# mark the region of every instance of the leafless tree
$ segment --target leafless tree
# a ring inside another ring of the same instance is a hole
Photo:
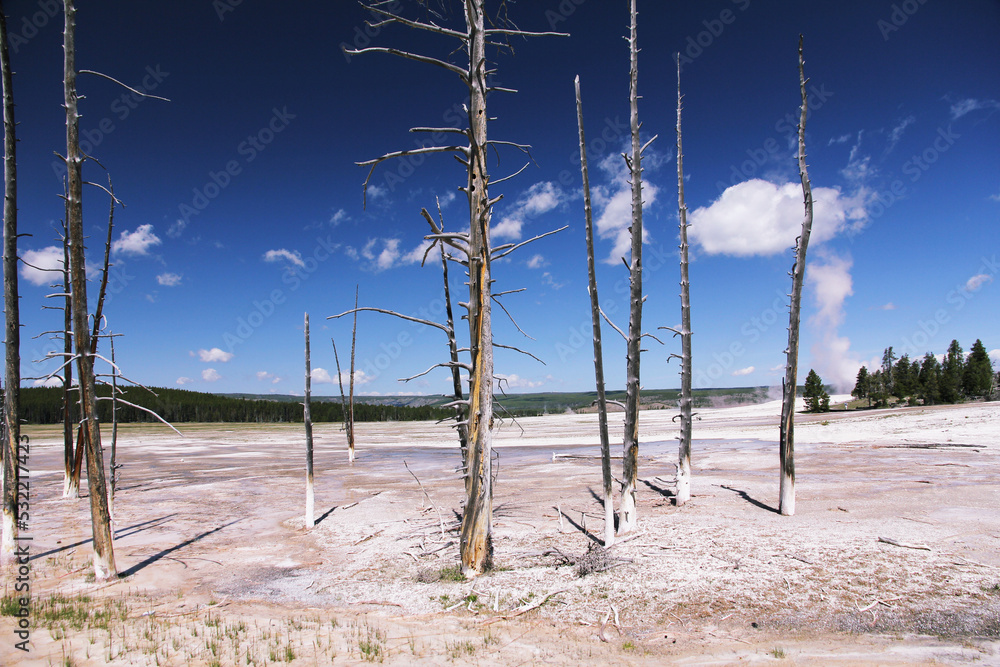
[[[638,478],[638,419],[640,403],[640,360],[642,337],[641,322],[643,301],[642,284],[643,205],[642,198],[642,154],[655,137],[643,145],[640,138],[640,125],[638,113],[638,56],[636,0],[630,0],[630,35],[628,39],[630,54],[630,109],[631,155],[624,156],[630,172],[632,221],[631,226],[631,257],[628,263],[630,283],[630,312],[627,342],[626,397],[622,493],[619,509],[618,532],[622,535],[633,530],[637,524],[636,501],[636,490]]]
[[[786,368],[786,373],[783,382],[783,397],[780,430],[780,495],[779,510],[782,515],[792,516],[795,510],[794,429],[794,409],[797,390],[797,370],[800,316],[800,303],[806,265],[806,255],[813,219],[813,200],[806,162],[805,143],[805,127],[808,113],[807,80],[804,74],[803,38],[800,34],[798,55],[801,104],[798,128],[798,164],[804,200],[804,216],[801,232],[796,244],[796,258],[791,272],[792,282]]]
[[[466,192],[470,211],[470,231],[466,234],[446,234],[442,240],[459,249],[467,256],[470,297],[467,305],[470,334],[471,372],[468,405],[469,453],[468,473],[470,480],[463,516],[460,548],[464,574],[474,576],[490,568],[492,559],[492,453],[493,399],[492,278],[491,263],[495,256],[490,247],[490,221],[492,208],[499,199],[490,197],[487,152],[491,145],[514,145],[526,151],[526,146],[487,139],[487,93],[511,90],[489,85],[488,78],[492,72],[487,63],[486,47],[495,40],[555,33],[531,33],[511,27],[486,27],[485,0],[464,0],[465,30],[457,30],[440,26],[432,21],[413,21],[385,9],[386,3],[372,0],[363,6],[380,18],[372,27],[397,24],[457,40],[460,48],[468,57],[468,63],[460,66],[441,59],[385,47],[369,47],[348,53],[385,53],[440,67],[457,75],[469,90],[468,128],[414,128],[414,131],[457,134],[467,140],[467,145],[445,145],[393,152],[363,163],[372,169],[385,160],[408,155],[446,153],[454,154],[467,168]]]
[[[4,137],[4,175],[3,234],[4,240],[3,259],[5,327],[5,370],[3,400],[3,441],[2,545],[0,549],[0,558],[5,563],[11,562],[15,554],[18,531],[18,497],[20,480],[18,453],[20,439],[19,406],[20,372],[20,354],[17,237],[18,233],[17,214],[16,128],[6,19],[2,2],[0,2],[0,76],[2,80]]]
[[[684,504],[690,499],[691,465],[692,414],[692,364],[689,273],[687,227],[687,210],[684,193],[683,151],[682,146],[682,99],[680,83],[681,66],[679,53],[677,63],[677,147],[678,201],[679,219],[681,290],[681,328],[661,327],[672,331],[681,338],[682,352],[679,356],[682,365],[680,410],[681,432],[679,439],[679,447],[675,502],[678,507]]]
[[[314,478],[313,455],[313,434],[311,414],[311,372],[309,316],[306,312],[304,321],[305,341],[305,384],[303,405],[304,409],[304,423],[306,446],[306,496],[305,523],[307,528],[312,528],[314,524]]]
[[[355,429],[354,404],[355,362],[357,319],[357,315],[355,310],[352,328],[352,339],[350,365],[349,388],[349,400],[348,407],[349,411],[345,416],[345,422],[347,426],[347,434],[349,457],[349,462],[353,463],[355,459]],[[359,288],[356,284],[355,308],[356,310],[357,306]]]
[[[85,445],[94,547],[95,580],[103,581],[117,576],[107,496],[106,482],[97,409],[96,383],[87,302],[87,286],[82,209],[82,157],[79,144],[79,119],[76,82],[77,72],[75,56],[75,29],[76,13],[73,0],[64,0],[65,21],[64,44],[64,88],[67,125],[67,223],[69,234],[72,301],[73,335],[80,395],[81,415]]]
[[[603,486],[605,517],[605,548],[613,545],[615,537],[613,491],[613,479],[611,471],[607,411],[603,364],[601,325],[601,311],[598,297],[595,267],[591,195],[583,118],[582,101],[579,76],[576,76],[575,83],[584,201],[588,270],[588,286],[591,304],[595,373],[601,449]]]

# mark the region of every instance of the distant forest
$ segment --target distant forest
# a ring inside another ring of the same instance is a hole
[[[125,401],[151,409],[170,423],[213,422],[256,423],[301,423],[303,419],[302,397],[286,395],[221,395],[169,388],[152,388],[156,395],[143,388],[128,386],[120,396]],[[411,397],[399,396],[355,397],[355,419],[360,422],[437,420],[454,417],[454,410],[443,407],[452,397],[438,395]],[[519,417],[568,412],[588,412],[596,399],[596,392],[498,394],[498,415],[502,417]],[[21,418],[29,424],[54,424],[62,422],[63,391],[61,387],[49,388],[21,388]],[[769,399],[767,387],[696,389],[694,397],[695,407],[716,407],[761,402]],[[340,397],[314,396],[310,405],[313,422],[340,422],[344,420]],[[648,390],[642,392],[641,400],[643,409],[662,409],[676,406],[680,390]],[[150,423],[158,421],[147,412],[119,403],[118,423]],[[111,422],[111,401],[102,399],[98,404],[99,418],[104,423]],[[625,391],[608,392],[609,399],[625,401]],[[102,396],[109,396],[108,387],[98,387]]]
[[[152,388],[156,395],[145,389],[137,387],[126,387],[120,397],[126,401],[152,410],[171,423],[199,422],[302,423],[303,409],[301,403],[293,397],[280,397],[285,400],[239,398],[168,388]],[[454,416],[454,411],[432,405],[407,406],[356,403],[354,408],[355,420],[360,422],[387,421],[435,420]],[[21,392],[21,414],[24,421],[33,424],[54,424],[62,422],[63,388],[23,388]],[[313,422],[343,422],[343,410],[339,399],[334,400],[313,398],[311,412]],[[119,402],[118,407],[118,423],[157,422],[151,414]],[[111,400],[101,400],[98,404],[99,419],[105,423],[111,423]],[[98,393],[109,396],[108,388],[102,386]]]

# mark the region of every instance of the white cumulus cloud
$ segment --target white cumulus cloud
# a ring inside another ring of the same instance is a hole
[[[39,250],[27,250],[22,253],[22,264],[20,273],[21,277],[33,284],[39,286],[50,284],[62,280],[64,252],[62,247],[49,246]]]
[[[63,384],[63,379],[59,376],[53,376],[46,378],[41,378],[34,380],[33,385],[35,387],[45,387],[49,388],[56,387],[61,387]]]
[[[791,249],[800,233],[804,214],[801,186],[797,183],[775,184],[757,178],[729,187],[711,206],[698,208],[691,213],[691,227],[689,233],[693,241],[709,254],[723,254],[735,256],[773,255]],[[816,187],[812,189],[814,204],[814,217],[810,242],[818,244],[830,239],[843,230],[863,224],[865,217],[864,206],[860,195],[846,196],[837,188]]]
[[[210,363],[220,362],[225,363],[231,360],[234,356],[233,352],[228,352],[218,348],[213,348],[209,350],[203,349],[198,350],[198,355],[201,362]]]
[[[192,378],[182,376],[176,380],[176,384],[181,386],[195,382]]]
[[[146,255],[151,247],[161,243],[161,239],[154,234],[152,223],[139,226],[134,232],[123,231],[118,239],[112,243],[112,252],[133,255]]]
[[[549,181],[545,181],[534,184],[523,193],[511,209],[501,216],[499,221],[494,224],[491,230],[491,236],[495,239],[502,239],[519,240],[522,235],[522,229],[526,221],[555,209],[565,201],[566,196],[558,185]]]
[[[202,371],[201,375],[203,380],[209,382],[213,382],[218,381],[222,376],[214,369],[210,368]]]
[[[739,369],[732,372],[732,376],[737,377],[746,376],[752,374],[755,370],[755,366],[750,366],[745,368]]]
[[[527,378],[523,378],[516,374],[505,375],[501,374],[495,374],[495,377],[499,382],[501,386],[512,389],[519,388],[536,388],[544,385],[546,383],[542,380],[531,380]]]

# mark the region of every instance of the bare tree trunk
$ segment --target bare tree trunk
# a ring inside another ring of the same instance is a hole
[[[463,476],[465,480],[466,491],[467,495],[471,486],[471,479],[469,473],[469,447],[468,426],[464,404],[464,394],[462,386],[461,371],[455,334],[454,319],[450,291],[447,258],[443,243],[440,248],[442,266],[446,312],[446,321],[453,386],[453,396],[456,403],[455,409],[458,434],[463,466]]]
[[[74,401],[71,395],[73,391],[73,364],[69,363],[64,366],[63,387],[64,474],[63,498],[79,498],[80,476],[80,469],[77,463],[73,433],[75,421],[73,411]],[[63,248],[64,252],[63,275],[63,286],[65,297],[63,338],[65,359],[70,359],[73,353],[72,328],[72,307],[69,244],[69,235],[68,228],[64,222]]]
[[[114,525],[114,505],[117,482],[117,471],[120,467],[117,463],[117,446],[118,424],[117,418],[118,400],[118,388],[117,381],[120,371],[117,366],[114,343],[115,334],[109,333],[112,368],[111,405],[112,430],[110,452],[109,471],[110,475],[109,484],[109,515]]]
[[[304,423],[306,443],[306,498],[305,523],[307,528],[312,528],[315,522],[314,517],[314,479],[313,456],[313,438],[311,414],[311,373],[309,316],[306,312],[304,321],[305,335],[305,374],[304,407]]]
[[[0,547],[0,558],[5,564],[13,562],[18,534],[18,495],[20,478],[18,455],[20,436],[19,408],[20,368],[19,309],[17,239],[18,230],[17,219],[16,128],[6,20],[3,5],[0,1],[0,69],[2,73],[4,140],[4,174],[3,235],[4,239],[3,260],[5,324],[5,374],[3,400],[4,440],[3,446],[2,543]]]
[[[638,115],[638,93],[637,88],[638,70],[637,23],[636,0],[631,0],[631,21],[629,42],[630,52],[630,121],[632,144],[632,156],[627,159],[631,175],[632,207],[630,279],[630,313],[627,346],[626,402],[623,465],[623,481],[618,526],[619,534],[628,533],[637,526],[636,500],[638,445],[638,419],[640,400],[640,371],[642,296],[642,169],[641,164],[643,147],[640,138],[640,125]]]
[[[64,0],[65,14],[64,48],[65,52],[64,84],[67,121],[67,223],[69,231],[72,283],[73,334],[79,380],[80,401],[86,450],[89,495],[92,519],[95,577],[98,582],[117,577],[107,497],[106,483],[96,402],[96,385],[91,347],[87,303],[87,288],[82,211],[82,159],[79,146],[79,117],[77,106],[75,48],[75,9],[73,0]]]
[[[780,499],[779,510],[782,515],[792,516],[795,510],[794,427],[794,410],[797,387],[797,364],[800,318],[800,303],[806,265],[806,255],[813,219],[813,202],[810,182],[807,171],[805,147],[805,127],[808,111],[806,84],[807,80],[804,75],[803,39],[800,34],[799,47],[799,65],[801,108],[798,130],[798,163],[804,199],[804,217],[801,234],[797,241],[796,258],[791,274],[793,279],[790,307],[787,356],[780,429]]]
[[[470,208],[469,303],[470,345],[473,372],[471,376],[469,422],[470,441],[469,492],[464,510],[461,535],[461,554],[464,574],[469,578],[492,568],[492,429],[493,406],[493,350],[491,308],[491,287],[490,215],[493,202],[489,200],[487,164],[487,112],[486,105],[487,71],[483,0],[467,0],[465,4],[470,62],[469,69],[470,103],[469,107],[470,145],[467,194]]]
[[[577,109],[585,215],[589,289],[592,317],[594,358],[601,449],[605,520],[605,548],[613,545],[615,537],[613,493],[613,479],[611,471],[607,411],[603,365],[601,326],[595,267],[591,195],[588,168],[579,75],[575,80],[575,86]]]
[[[353,320],[349,386],[349,413],[346,417],[347,421],[347,435],[349,454],[349,462],[353,463],[355,459],[355,431],[354,408],[355,355],[356,345],[357,306],[358,300],[358,286],[356,285],[355,311]]]
[[[682,98],[680,86],[680,60],[678,56],[677,128],[677,159],[681,284],[681,312],[682,318],[680,335],[682,348],[681,392],[680,411],[681,427],[677,481],[676,505],[681,506],[690,500],[691,464],[692,414],[692,365],[690,296],[686,206],[684,192],[683,156],[682,143]]]

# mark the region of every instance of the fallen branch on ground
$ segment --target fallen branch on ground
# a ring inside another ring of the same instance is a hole
[[[932,550],[929,546],[923,545],[914,545],[900,542],[890,538],[880,537],[876,541],[899,547],[920,550],[932,551]]]
[[[500,615],[484,621],[482,625],[488,625],[501,620],[509,620],[524,614],[540,607],[556,595],[566,592],[568,589],[561,589],[550,593],[539,601],[528,606],[520,609],[510,614]]]

